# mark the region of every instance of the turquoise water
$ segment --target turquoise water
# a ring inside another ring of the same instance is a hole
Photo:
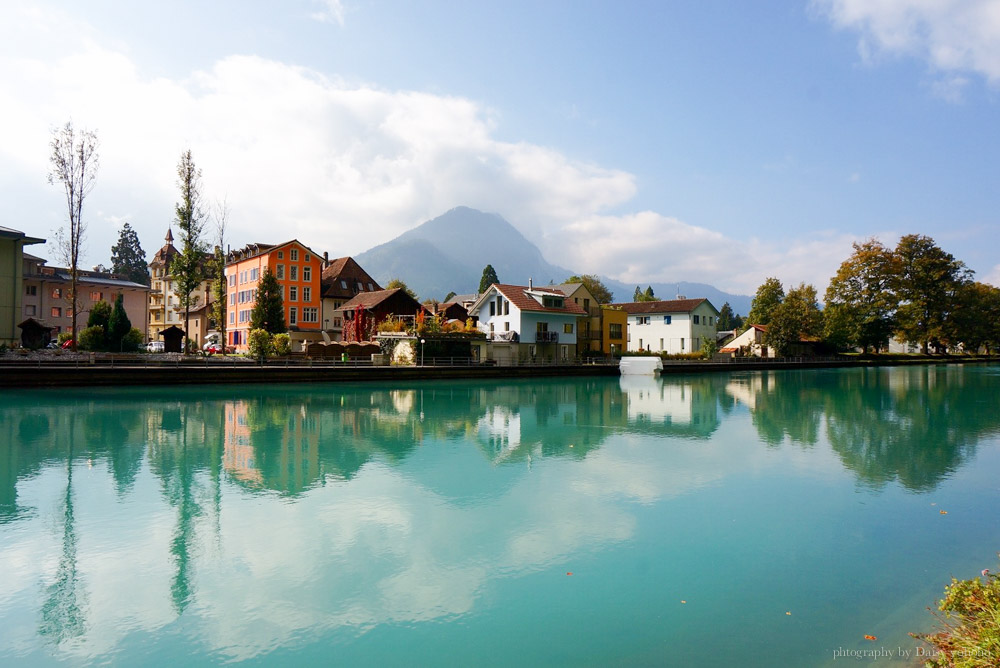
[[[907,665],[898,653],[919,647],[906,633],[934,627],[929,611],[951,576],[965,578],[996,567],[1000,540],[1000,367],[939,367],[738,373],[679,377],[497,382],[164,388],[0,392],[0,665],[201,665],[228,662],[292,665],[538,665],[819,666],[864,663],[843,654],[880,650],[877,665]]]

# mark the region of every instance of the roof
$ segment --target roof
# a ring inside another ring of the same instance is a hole
[[[5,237],[19,240],[23,240],[24,244],[28,245],[45,243],[45,239],[30,237],[23,232],[10,228],[0,226],[0,237]]]
[[[372,292],[360,292],[347,302],[341,306],[341,311],[355,310],[358,308],[371,309],[385,301],[397,293],[402,292],[407,297],[411,299],[402,288],[395,288],[386,290],[380,290]],[[416,303],[419,304],[416,300],[412,300]]]
[[[324,297],[349,299],[359,292],[356,288],[356,283],[360,282],[366,287],[370,282],[376,290],[382,290],[381,286],[350,256],[334,259],[321,273],[321,296]],[[341,284],[341,280],[347,282],[348,287],[344,288]]]
[[[293,239],[279,244],[252,243],[248,244],[244,248],[232,251],[227,254],[226,265],[247,260],[268,253],[272,251],[295,243],[300,245],[316,257],[322,258],[323,257],[297,239]]]
[[[78,284],[85,285],[106,286],[124,288],[137,288],[142,290],[149,291],[149,286],[123,279],[117,278],[110,274],[96,274],[92,271],[78,270],[77,278]],[[52,274],[33,274],[25,278],[42,278],[47,281],[56,281],[70,282],[71,278],[68,268],[54,267],[43,267],[52,270]]]
[[[637,302],[613,304],[631,315],[642,314],[677,313],[688,313],[693,311],[704,302],[717,313],[717,309],[705,298],[689,299],[667,300]]]
[[[584,316],[588,314],[581,306],[569,300],[564,292],[550,287],[543,288],[503,284],[494,284],[491,289],[495,288],[515,306],[522,311],[559,313]],[[563,308],[545,306],[534,298],[532,294],[543,296],[547,295],[565,298]],[[491,290],[487,290],[470,309],[470,311],[476,310],[489,294]]]

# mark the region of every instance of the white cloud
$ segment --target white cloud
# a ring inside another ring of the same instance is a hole
[[[175,169],[180,153],[190,147],[202,172],[206,199],[227,198],[231,209],[228,243],[235,247],[254,241],[276,243],[293,237],[330,256],[360,253],[460,204],[499,213],[522,228],[551,261],[629,281],[691,280],[715,283],[727,289],[750,293],[765,276],[787,269],[784,280],[818,282],[826,270],[848,254],[850,240],[790,242],[787,251],[758,242],[733,239],[650,211],[611,217],[608,212],[626,205],[637,192],[635,175],[570,158],[552,147],[496,139],[496,112],[468,98],[351,84],[309,69],[254,56],[231,55],[183,78],[153,77],[142,72],[124,51],[108,48],[92,28],[61,15],[6,7],[0,10],[0,25],[18,24],[18,31],[0,31],[16,41],[0,53],[0,193],[10,204],[8,214],[34,234],[47,237],[64,222],[58,193],[44,183],[49,131],[69,119],[100,134],[101,171],[84,213],[90,223],[85,266],[105,262],[122,220],[130,221],[149,256],[161,245],[177,196]]]
[[[340,26],[344,26],[344,8],[342,0],[316,0],[317,4],[321,5],[322,9],[311,14],[311,18],[318,21],[336,24]]]
[[[1000,85],[1000,0],[813,0],[813,6],[829,17],[835,26],[860,32],[859,51],[864,59],[869,61],[882,55],[909,56],[923,59],[936,71],[945,73],[974,72],[984,76],[993,85]],[[945,88],[953,91],[960,78],[944,77]]]

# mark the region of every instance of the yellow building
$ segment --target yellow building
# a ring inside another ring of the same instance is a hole
[[[151,277],[151,283],[149,297],[149,340],[154,341],[160,340],[160,332],[172,326],[185,330],[185,311],[176,292],[175,280],[171,273],[171,264],[180,252],[172,245],[173,237],[169,227],[164,246],[158,250],[149,264]],[[205,307],[210,303],[214,281],[210,278],[206,278],[193,293],[190,308],[190,332],[188,336],[200,350],[213,324]],[[211,254],[205,254],[206,264],[211,258]]]

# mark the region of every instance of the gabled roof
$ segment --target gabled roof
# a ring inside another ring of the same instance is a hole
[[[226,260],[227,265],[256,257],[295,243],[301,246],[314,256],[322,259],[322,255],[320,255],[304,244],[296,239],[277,244],[253,243],[248,244],[244,248],[228,252]]]
[[[483,293],[469,311],[475,311],[485,302],[487,297],[494,288],[521,311],[546,312],[575,315],[587,315],[586,311],[579,305],[567,298],[565,293],[550,287],[543,288],[502,284],[493,284],[490,289]],[[562,308],[545,306],[534,298],[532,294],[543,296],[548,295],[564,298],[564,304]]]
[[[45,243],[45,239],[30,237],[23,232],[10,228],[0,226],[0,237],[12,238],[16,240],[22,240],[25,245],[29,245]]]
[[[630,315],[645,314],[680,313],[690,313],[703,303],[707,303],[717,314],[717,309],[705,298],[699,299],[687,299],[652,301],[614,304],[613,306],[618,307],[625,311]]]
[[[340,310],[345,311],[355,310],[359,307],[365,309],[372,309],[392,297],[397,293],[402,292],[405,297],[413,301],[418,307],[423,308],[417,301],[412,299],[402,288],[394,288],[386,290],[380,290],[372,292],[363,292],[359,293],[340,307]]]
[[[360,282],[366,287],[370,282],[376,290],[382,290],[381,286],[350,256],[332,260],[328,266],[321,271],[321,296],[325,298],[340,298],[349,299],[359,292],[356,288],[356,283]],[[347,282],[347,289],[342,286],[341,281]]]

